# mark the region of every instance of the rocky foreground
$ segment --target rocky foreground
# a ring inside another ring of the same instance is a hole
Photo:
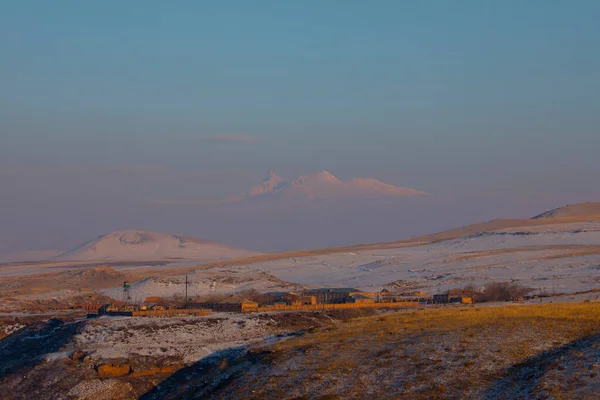
[[[211,363],[234,354],[245,354],[247,346],[268,344],[338,321],[361,315],[373,314],[372,310],[345,310],[328,313],[231,314],[223,313],[204,317],[150,318],[105,317],[90,319],[69,317],[51,318],[47,316],[27,317],[4,317],[0,319],[0,385],[3,399],[133,399],[148,396],[171,375],[194,367],[198,362]]]
[[[541,399],[562,398],[595,399],[600,389],[600,302],[587,301],[578,303],[478,306],[451,306],[396,312],[381,312],[376,315],[370,310],[346,312],[258,314],[158,319],[114,318],[59,320],[8,322],[2,328],[12,332],[0,341],[0,386],[5,399],[240,399],[340,399],[344,398],[455,399]]]

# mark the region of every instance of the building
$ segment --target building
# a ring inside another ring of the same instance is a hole
[[[473,301],[472,297],[468,296],[456,295],[458,296],[451,296],[449,300],[450,303],[454,303],[471,304],[473,303]]]
[[[375,303],[375,299],[371,296],[367,296],[360,294],[355,294],[357,293],[353,294],[349,297],[345,299],[345,302],[348,303],[362,304]]]
[[[449,302],[449,294],[447,293],[443,294],[434,294],[433,297],[433,302],[436,303],[445,304]]]
[[[236,296],[233,296],[218,302],[209,304],[204,302],[203,308],[207,308],[211,309],[215,312],[243,312],[258,311],[258,303],[250,300],[241,298]]]
[[[317,300],[316,296],[312,295],[308,295],[306,296],[300,296],[293,299],[293,300],[288,304],[297,306],[302,305],[315,305],[317,304]]]
[[[327,304],[344,303],[346,299],[350,297],[352,293],[358,293],[359,291],[354,288],[321,288],[309,290],[303,294],[306,296],[315,296],[317,304]]]
[[[316,296],[312,295],[308,295],[310,296],[301,296],[300,295],[299,300],[302,305],[315,305],[317,304],[317,300]]]
[[[447,294],[439,294],[433,295],[433,303],[445,304],[452,303],[473,304],[473,297],[459,294],[451,294],[445,293]]]
[[[271,307],[284,309],[289,306],[288,305],[287,302],[276,302],[272,304]]]
[[[354,292],[351,292],[350,295],[351,296],[358,294],[376,299],[382,298],[383,296],[382,292],[369,292],[358,291]]]
[[[400,294],[400,296],[407,297],[424,297],[426,296],[426,292],[422,291],[413,291],[411,292],[404,292]]]
[[[269,293],[264,293],[261,297],[260,303],[264,305],[280,305],[284,304],[289,305],[298,305],[300,304],[299,300],[299,296],[294,292],[267,292]]]

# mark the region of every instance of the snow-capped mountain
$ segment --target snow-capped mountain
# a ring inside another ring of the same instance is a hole
[[[307,198],[312,199],[333,198],[343,196],[374,197],[407,196],[424,195],[428,193],[414,189],[399,187],[370,178],[354,178],[344,182],[325,170],[317,173],[299,177],[290,181],[285,181],[271,171],[264,181],[250,189],[247,193],[230,198],[227,202],[236,202],[256,198],[264,198],[278,196],[283,196],[295,198]]]

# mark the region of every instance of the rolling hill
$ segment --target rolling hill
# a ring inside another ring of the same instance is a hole
[[[128,231],[118,231],[97,237],[55,257],[54,260],[67,261],[125,261],[196,260],[200,261],[221,260],[259,255],[260,253],[219,244],[196,238],[163,233],[144,231],[126,230]]]
[[[600,221],[600,202],[586,202],[573,205],[569,205],[548,211],[528,219],[497,219],[480,223],[473,224],[437,233],[414,238],[398,243],[415,242],[436,242],[458,238],[484,232],[490,232],[502,229],[521,227],[526,227],[583,222],[593,222]]]
[[[124,272],[128,280],[135,281],[151,277],[180,277],[194,272],[197,281],[210,281],[219,276],[234,276],[246,280],[249,273],[264,273],[283,281],[304,286],[348,286],[369,290],[385,287],[419,288],[431,293],[473,283],[482,284],[491,280],[516,280],[537,290],[560,290],[570,292],[600,288],[600,280],[597,276],[600,247],[600,218],[595,212],[599,203],[583,203],[553,210],[531,219],[504,219],[488,221],[434,234],[401,241],[295,251],[275,254],[260,254],[196,239],[173,235],[139,231],[120,231],[99,237],[61,255],[54,263],[6,266],[4,273],[13,276],[40,272],[50,266],[54,271],[81,266],[114,265],[117,269],[126,262],[138,264],[136,268],[128,268]],[[168,268],[151,267],[149,261],[169,264]]]
[[[307,286],[325,287],[329,286],[356,287],[365,290],[378,290],[382,287],[425,290],[430,293],[473,284],[482,285],[490,281],[517,281],[536,290],[560,290],[566,292],[593,289],[600,285],[600,280],[594,277],[598,270],[597,257],[600,252],[600,219],[594,212],[594,204],[588,203],[554,210],[552,214],[543,218],[494,220],[417,238],[401,241],[288,252],[224,261],[216,261],[193,267],[174,268],[162,273],[173,276],[194,271],[199,275],[224,274],[230,272],[259,271],[270,274],[281,280]],[[136,275],[143,277],[140,270]]]

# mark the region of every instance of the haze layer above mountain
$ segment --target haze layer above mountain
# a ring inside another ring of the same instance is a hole
[[[326,171],[299,177],[293,180],[286,181],[271,171],[263,182],[251,188],[247,193],[229,198],[226,202],[233,203],[253,199],[279,198],[294,199],[328,199],[346,196],[351,197],[397,197],[421,195],[426,195],[426,192],[409,188],[404,188],[381,182],[371,178],[353,178],[347,181],[343,181]]]
[[[254,256],[260,253],[219,244],[200,239],[169,234],[144,231],[127,230],[114,232],[100,236],[54,258],[63,261],[91,261],[110,260],[127,261],[183,259],[209,261]]]

